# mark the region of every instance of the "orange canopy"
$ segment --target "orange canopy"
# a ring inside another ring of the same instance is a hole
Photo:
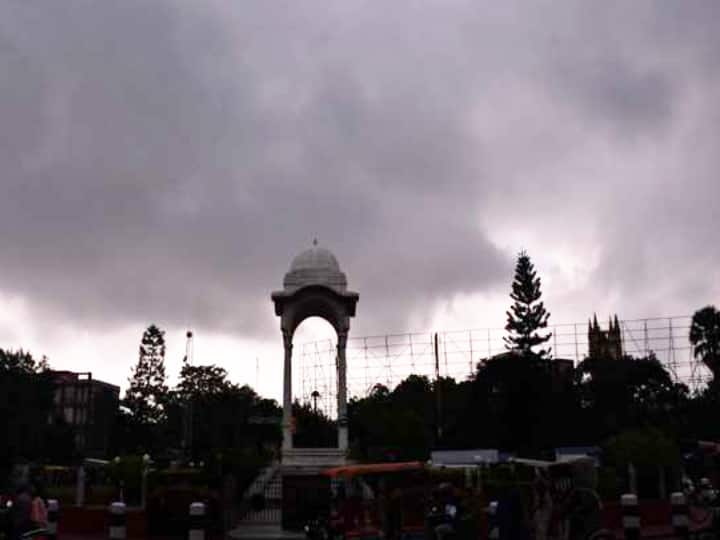
[[[369,474],[377,474],[398,472],[405,471],[420,470],[424,468],[423,462],[417,461],[413,462],[383,463],[354,465],[344,466],[327,469],[323,472],[324,475],[332,477],[342,477],[349,478],[360,475]]]

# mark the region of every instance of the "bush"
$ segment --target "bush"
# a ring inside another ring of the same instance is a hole
[[[638,467],[675,466],[679,464],[681,457],[679,449],[676,444],[660,431],[653,428],[640,429],[625,431],[607,441],[604,446],[604,454],[608,463],[621,467],[631,463]]]
[[[612,467],[603,467],[599,470],[598,477],[598,492],[602,500],[616,500],[620,497],[622,489],[622,483],[616,469]]]

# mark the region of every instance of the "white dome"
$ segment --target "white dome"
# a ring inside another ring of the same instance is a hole
[[[336,258],[330,250],[313,245],[313,247],[304,251],[295,257],[292,262],[290,268],[290,272],[307,270],[316,271],[321,271],[340,272],[340,268]]]
[[[345,292],[347,285],[346,275],[341,271],[336,257],[327,249],[318,246],[316,241],[312,247],[302,252],[294,258],[283,282],[286,291],[292,292],[308,286],[318,285],[327,287],[338,292]]]

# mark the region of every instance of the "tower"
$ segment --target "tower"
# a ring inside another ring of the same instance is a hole
[[[602,330],[598,323],[596,314],[594,314],[593,319],[588,321],[588,356],[592,358],[605,358],[613,360],[619,360],[623,357],[622,346],[622,333],[617,315],[609,318],[608,330]]]
[[[189,398],[185,406],[183,413],[183,449],[185,453],[185,457],[189,460],[193,458],[193,411],[192,398]],[[186,336],[186,352],[182,362],[192,366],[193,362],[194,349],[193,342],[193,332],[187,329]]]

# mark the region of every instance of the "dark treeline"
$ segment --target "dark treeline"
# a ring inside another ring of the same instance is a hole
[[[357,456],[372,459],[395,456],[399,459],[425,459],[433,448],[496,448],[531,457],[549,457],[556,447],[602,445],[621,433],[650,429],[657,431],[676,441],[718,438],[720,434],[717,424],[708,420],[711,411],[718,412],[715,384],[693,397],[684,385],[676,383],[656,358],[587,358],[573,371],[554,370],[553,360],[544,360],[536,356],[508,353],[480,362],[474,377],[461,383],[444,377],[434,382],[423,376],[410,376],[392,391],[378,384],[368,397],[350,401],[351,436]]]
[[[604,446],[612,457],[632,451],[634,461],[648,459],[647,448],[657,448],[660,461],[671,462],[670,455],[687,442],[720,437],[720,427],[713,420],[720,411],[720,379],[714,377],[703,391],[692,395],[685,385],[677,383],[655,356],[636,358],[622,354],[617,317],[614,324],[617,335],[615,346],[591,347],[590,355],[574,368],[571,362],[553,358],[548,343],[552,335],[547,330],[550,315],[542,300],[541,281],[527,253],[521,252],[518,257],[510,296],[513,302],[507,313],[507,353],[479,361],[473,377],[461,382],[443,378],[433,381],[421,376],[410,376],[393,390],[377,384],[369,396],[351,401],[349,410],[351,437],[357,457],[371,459],[394,456],[400,459],[426,459],[432,448],[496,448],[531,457],[552,457],[554,448],[566,446]],[[695,312],[689,336],[695,355],[715,376],[720,370],[720,312],[711,305]]]
[[[642,454],[648,443],[671,454],[686,441],[720,438],[720,427],[714,420],[720,411],[719,379],[714,377],[703,391],[694,394],[676,381],[653,355],[640,359],[597,350],[577,366],[553,358],[547,344],[551,336],[547,330],[549,315],[541,299],[540,280],[527,254],[520,253],[510,294],[513,302],[507,314],[507,353],[478,361],[475,375],[464,381],[411,375],[392,390],[378,383],[366,397],[351,399],[348,410],[352,453],[358,459],[426,459],[433,448],[498,448],[527,456],[546,457],[555,447],[601,445],[620,455],[628,444]],[[151,453],[153,459],[211,461],[215,460],[266,461],[279,451],[281,410],[275,401],[262,398],[251,387],[232,384],[223,368],[213,365],[193,365],[184,361],[177,386],[169,388],[166,381],[164,332],[152,324],[144,333],[128,387],[115,417],[102,420],[112,424],[110,456]],[[73,431],[53,409],[53,382],[45,359],[36,361],[29,353],[0,351],[0,450],[0,463],[9,464],[22,459],[58,463],[76,462],[82,455],[74,445]],[[720,312],[711,305],[695,313],[689,338],[697,356],[715,376],[720,364]],[[334,423],[312,404],[294,404],[295,445],[302,446],[330,446],[335,444]]]
[[[213,461],[223,454],[226,459],[238,458],[268,460],[281,440],[278,420],[283,413],[274,400],[264,399],[248,386],[239,386],[229,381],[226,370],[214,365],[192,365],[184,359],[177,387],[167,388],[164,362],[165,350],[164,333],[153,324],[145,331],[140,345],[138,361],[131,374],[129,385],[116,419],[112,445],[118,454],[149,452],[158,459],[200,461]]]

